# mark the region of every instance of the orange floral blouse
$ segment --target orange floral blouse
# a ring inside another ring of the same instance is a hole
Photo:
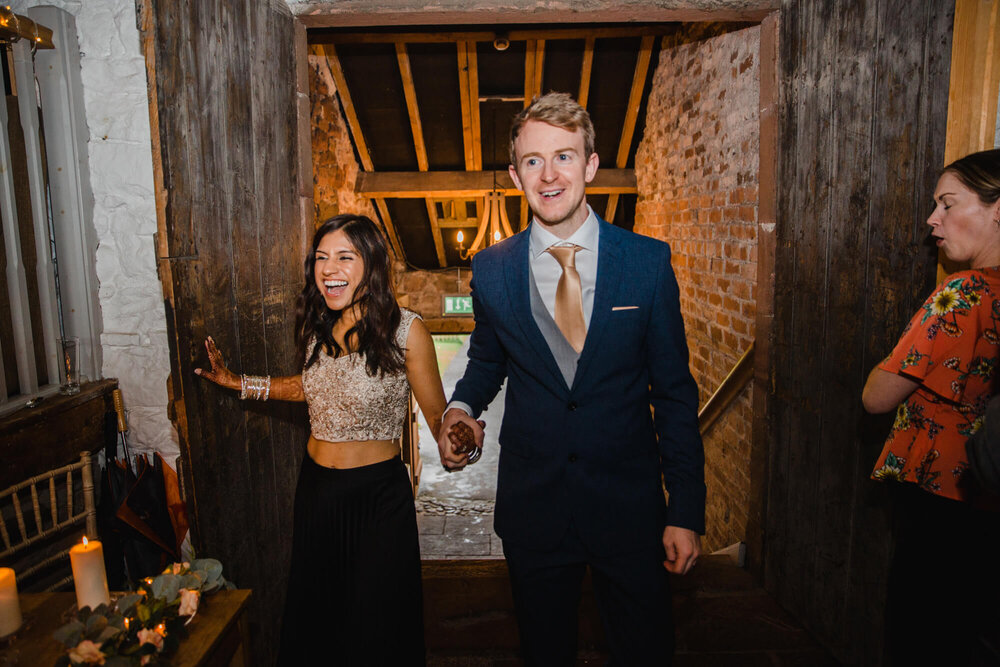
[[[878,366],[881,370],[902,375],[921,384],[898,408],[894,424],[872,474],[873,479],[916,483],[926,491],[957,500],[970,500],[962,479],[967,467],[964,443],[980,426],[987,402],[991,395],[1000,342],[1000,267],[959,272],[948,276],[923,305],[907,326],[891,355]]]

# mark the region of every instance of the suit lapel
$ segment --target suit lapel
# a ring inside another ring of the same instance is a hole
[[[598,218],[600,229],[597,271],[593,309],[585,343],[578,363],[573,385],[577,387],[594,357],[607,346],[602,341],[621,282],[624,263],[619,242],[610,224]]]
[[[532,314],[530,301],[529,240],[529,229],[508,240],[510,247],[504,259],[504,270],[506,278],[507,294],[513,318],[521,329],[525,343],[535,353],[540,365],[547,369],[554,381],[568,390],[565,380],[551,351]]]

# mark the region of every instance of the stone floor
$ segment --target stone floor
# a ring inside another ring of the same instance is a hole
[[[458,472],[448,473],[441,466],[437,447],[424,418],[420,416],[420,451],[423,467],[416,503],[422,558],[428,560],[458,558],[474,558],[478,559],[503,558],[500,540],[493,531],[493,504],[495,493],[499,446],[497,441],[500,423],[502,418],[505,393],[505,386],[481,417],[487,423],[483,455],[478,462]],[[450,397],[456,383],[464,372],[467,361],[467,343],[453,358],[442,376],[446,396]]]

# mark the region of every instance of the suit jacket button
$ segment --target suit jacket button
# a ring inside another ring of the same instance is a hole
[[[570,454],[568,458],[568,462],[572,463],[577,461],[577,455],[575,454]]]
[[[578,405],[574,402],[570,402],[567,406],[567,408],[571,411],[575,411]]]

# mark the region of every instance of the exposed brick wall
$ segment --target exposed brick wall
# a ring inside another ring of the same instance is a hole
[[[354,193],[354,189],[359,170],[351,142],[348,128],[335,95],[335,86],[329,72],[323,65],[323,61],[311,56],[309,74],[313,147],[314,199],[317,225],[333,216],[343,213],[358,213],[377,219],[371,201]]]
[[[759,26],[702,39],[697,39],[662,50],[648,104],[645,132],[635,160],[639,195],[634,231],[667,241],[671,244],[694,375],[702,404],[713,393],[754,339],[759,137]],[[706,546],[710,551],[746,539],[751,431],[751,390],[749,384],[705,436],[706,474],[708,493]]]
[[[317,224],[335,215],[343,213],[359,213],[378,220],[370,200],[355,193],[354,189],[360,168],[355,157],[347,125],[335,95],[335,84],[319,59],[310,57],[310,91],[315,212]],[[423,318],[432,332],[448,332],[471,331],[473,323],[471,318],[441,318],[441,298],[443,294],[468,293],[471,271],[454,269],[440,272],[409,269],[405,262],[397,258],[393,265],[397,295],[401,304],[418,312]]]

